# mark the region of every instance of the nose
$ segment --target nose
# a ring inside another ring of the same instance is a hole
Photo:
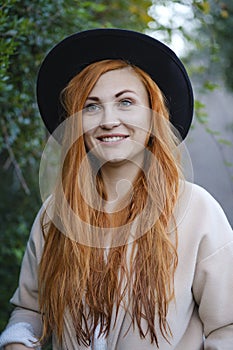
[[[100,127],[103,129],[107,129],[109,130],[120,125],[120,122],[115,121],[117,122],[111,121],[113,122],[105,122],[100,124]]]
[[[114,112],[112,104],[110,104],[104,106],[102,117],[100,123],[100,127],[103,129],[107,129],[109,130],[120,125],[121,123],[121,122],[117,116],[116,112]]]

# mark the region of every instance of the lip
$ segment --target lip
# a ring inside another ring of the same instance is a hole
[[[125,141],[129,136],[128,134],[122,134],[119,133],[115,134],[103,134],[95,138],[102,144],[114,144],[114,145]],[[119,138],[116,140],[106,141],[102,140],[107,138],[111,138],[113,139],[115,138]]]

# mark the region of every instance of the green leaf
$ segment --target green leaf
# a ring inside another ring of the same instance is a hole
[[[233,163],[232,162],[224,161],[224,164],[228,167],[233,167]]]
[[[219,88],[219,85],[210,81],[205,81],[203,85],[204,89],[211,91],[213,91],[218,88]]]
[[[219,141],[218,142],[225,145],[229,146],[233,146],[233,143],[231,141],[221,138],[217,140]]]
[[[218,131],[213,130],[208,127],[205,128],[205,129],[207,133],[208,133],[215,136],[219,136],[221,133]]]
[[[200,101],[199,100],[195,100],[194,102],[194,106],[195,110],[200,110],[204,108],[205,108],[205,104],[204,104]]]
[[[206,15],[210,13],[210,3],[206,0],[202,1],[197,1],[195,2],[195,6],[202,12]]]

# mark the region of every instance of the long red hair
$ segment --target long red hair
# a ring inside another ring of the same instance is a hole
[[[177,144],[177,140],[169,125],[169,116],[163,96],[157,85],[144,71],[121,60],[106,60],[91,64],[73,78],[62,93],[62,100],[68,116],[74,115],[82,110],[88,96],[101,75],[108,71],[129,67],[136,73],[146,87],[153,112],[152,132],[146,149],[156,157],[150,157],[150,162],[146,170],[148,176],[142,171],[134,183],[133,196],[125,209],[111,215],[104,212],[102,205],[95,197],[97,193],[100,198],[107,199],[100,171],[93,175],[93,168],[91,162],[86,161],[81,178],[82,191],[80,191],[80,181],[78,173],[86,153],[82,130],[81,117],[70,130],[64,133],[64,144],[78,133],[79,137],[66,154],[62,170],[62,187],[58,184],[53,197],[55,202],[54,215],[62,224],[62,229],[51,220],[48,224],[43,221],[42,226],[45,238],[45,244],[39,270],[39,297],[40,309],[43,316],[43,340],[53,331],[61,343],[64,326],[64,316],[67,312],[71,315],[78,343],[88,345],[98,324],[105,335],[109,334],[112,318],[116,317],[120,304],[125,304],[125,300],[129,299],[129,305],[124,305],[131,316],[133,327],[137,326],[141,337],[145,338],[148,332],[152,343],[158,344],[158,335],[156,331],[156,323],[158,322],[161,334],[167,341],[172,334],[166,319],[169,303],[174,297],[174,275],[177,264],[176,235],[175,225],[172,235],[169,229],[178,195],[180,174],[179,162],[174,154]],[[121,232],[125,240],[124,244],[112,246],[107,253],[100,245],[84,244],[76,237],[87,237],[99,232],[97,228],[106,227],[111,230],[113,223],[116,228],[125,228]],[[129,246],[130,228],[126,223],[131,223],[142,213],[137,226],[137,238]],[[81,220],[73,225],[67,212],[65,200]],[[142,328],[142,319],[147,320],[147,331]],[[93,182],[98,189],[93,189]],[[149,228],[144,233],[144,226]],[[147,226],[148,221],[153,224]]]

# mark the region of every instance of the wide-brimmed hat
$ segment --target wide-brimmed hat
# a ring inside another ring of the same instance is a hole
[[[60,99],[60,93],[72,78],[89,64],[106,59],[123,59],[145,71],[157,84],[165,96],[170,115],[170,120],[173,125],[178,131],[183,139],[186,137],[192,121],[193,111],[193,94],[191,84],[188,76],[183,64],[173,51],[161,42],[147,35],[133,31],[118,29],[94,29],[76,33],[66,38],[56,45],[47,55],[41,65],[38,76],[37,85],[37,99],[39,110],[46,127],[51,134],[63,120],[65,114]]]

